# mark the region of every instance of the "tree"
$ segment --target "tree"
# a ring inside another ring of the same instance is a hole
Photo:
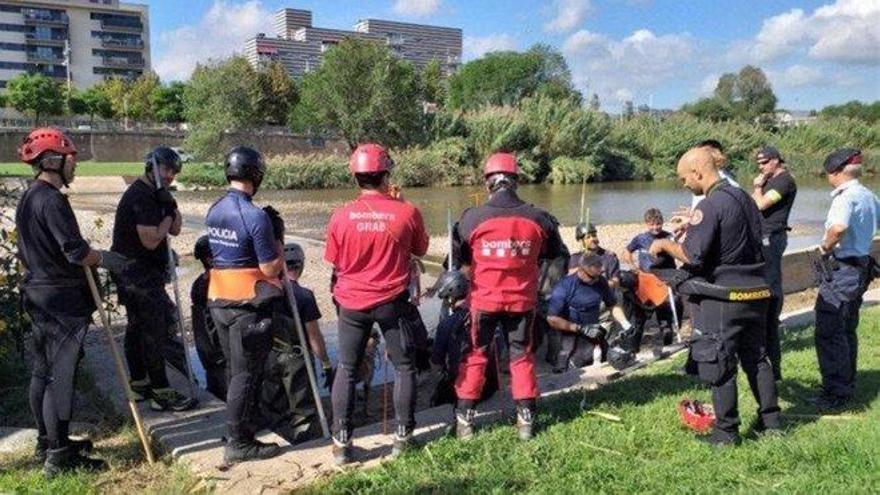
[[[154,90],[161,85],[158,75],[154,72],[147,72],[135,80],[126,84],[128,103],[128,116],[136,120],[149,120],[154,118],[154,109],[150,101],[150,97]]]
[[[64,96],[59,84],[47,76],[38,73],[34,74],[22,73],[7,82],[7,98],[10,105],[20,112],[33,115],[35,125],[38,125],[42,116],[55,115],[61,114],[64,109]]]
[[[590,110],[598,112],[600,109],[600,101],[599,97],[597,93],[593,93],[590,99],[589,104],[589,108]]]
[[[360,142],[371,140],[390,146],[402,146],[414,141],[422,129],[422,112],[418,101],[420,94],[418,77],[413,65],[397,57],[384,45],[364,40],[346,39],[327,53],[321,66],[302,80],[301,100],[291,116],[291,127],[298,132],[332,130],[340,133],[353,149]]]
[[[623,113],[623,117],[626,118],[630,118],[635,114],[634,103],[630,100],[626,100],[624,103]]]
[[[73,88],[68,94],[65,90],[67,105],[67,112],[71,115],[80,115],[87,114],[87,108],[80,92]]]
[[[728,73],[722,75],[717,84],[714,93],[714,97],[720,105],[715,108],[728,107],[738,119],[753,120],[762,115],[771,113],[775,110],[777,99],[767,78],[762,69],[748,65],[740,70],[738,74]]]
[[[7,99],[5,95],[4,94],[0,94],[0,108],[1,108],[5,107],[7,103]]]
[[[223,139],[225,132],[233,132],[260,125],[262,120],[257,103],[260,89],[257,74],[244,57],[233,57],[228,59],[197,66],[184,90],[184,118],[190,125],[190,131],[186,139],[186,146],[195,153],[198,158],[219,161],[224,154]]]
[[[682,107],[682,111],[690,114],[702,120],[706,120],[714,122],[718,122],[730,120],[734,118],[734,113],[733,108],[716,97],[717,98],[703,98],[693,103],[687,104]]]
[[[114,115],[113,107],[109,97],[99,86],[93,86],[80,93],[78,97],[82,102],[85,110],[84,113],[89,115],[91,122],[94,122],[95,116],[100,116],[101,118],[108,119],[112,118]]]
[[[443,76],[441,62],[436,59],[432,59],[422,70],[420,77],[421,81],[422,94],[421,96],[422,100],[431,103],[440,104],[445,100],[446,94],[446,82]]]
[[[276,61],[271,63],[257,74],[260,91],[258,104],[259,110],[265,117],[266,122],[273,125],[286,125],[289,115],[298,100],[298,95],[293,80],[282,64]]]
[[[181,82],[176,81],[166,85],[156,86],[149,95],[149,102],[152,109],[154,118],[159,122],[170,123],[178,123],[184,121],[184,105],[183,100],[185,89],[185,84]]]
[[[870,124],[880,121],[880,100],[870,104],[853,100],[841,105],[832,105],[824,107],[818,114],[824,117],[847,117],[862,120]]]

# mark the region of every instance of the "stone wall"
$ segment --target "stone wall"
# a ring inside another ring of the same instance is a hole
[[[141,161],[149,150],[159,145],[176,146],[183,146],[185,133],[177,131],[109,131],[69,130],[68,134],[78,149],[78,157],[80,161],[91,160],[101,162],[132,162]],[[282,133],[246,133],[227,134],[224,148],[230,148],[235,145],[244,144],[256,147],[266,155],[289,153],[324,153],[347,154],[349,149],[343,140],[333,139],[313,138]],[[28,130],[1,130],[0,135],[0,162],[16,162],[16,149],[27,134]]]
[[[783,289],[786,294],[797,292],[816,286],[816,276],[813,269],[813,261],[818,255],[815,248],[808,248],[786,253],[783,259],[782,267],[783,271],[783,281],[784,285]],[[880,237],[876,237],[872,245],[872,255],[876,259],[880,259]]]

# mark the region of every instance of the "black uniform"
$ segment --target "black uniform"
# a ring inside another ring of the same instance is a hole
[[[753,200],[742,190],[732,186],[725,180],[721,180],[710,188],[705,199],[695,209],[683,248],[690,262],[686,269],[722,291],[684,291],[698,307],[694,321],[694,335],[690,351],[700,379],[711,385],[716,419],[715,426],[716,434],[736,439],[738,432],[739,418],[737,406],[737,360],[742,365],[759,406],[758,411],[763,428],[779,428],[779,411],[776,388],[771,365],[766,354],[765,327],[770,293],[764,280],[761,247],[761,216]]]
[[[156,198],[156,191],[143,180],[136,180],[126,191],[118,204],[114,224],[112,250],[135,261],[126,280],[114,277],[118,290],[120,303],[125,306],[127,318],[124,348],[132,382],[140,382],[148,378],[151,389],[163,389],[169,387],[165,366],[165,360],[181,371],[186,370],[182,344],[172,339],[172,330],[176,324],[177,312],[165,289],[165,284],[168,280],[168,253],[167,240],[163,240],[155,249],[151,250],[142,245],[137,232],[137,225],[157,227],[166,216],[173,215],[174,211],[165,211]]]
[[[783,304],[782,258],[787,245],[788,220],[797,192],[797,187],[791,174],[787,170],[767,180],[762,189],[763,195],[773,191],[782,198],[761,212],[763,217],[763,252],[766,268],[766,277],[772,294],[767,319],[767,352],[773,366],[774,375],[777,380],[781,380],[781,350],[779,332],[779,318]]]
[[[197,277],[191,288],[191,314],[193,331],[197,352],[206,374],[207,390],[216,397],[225,401],[226,397],[228,377],[226,368],[227,363],[223,354],[218,331],[208,308],[208,295],[209,273],[205,272]]]
[[[48,438],[49,448],[60,449],[68,445],[68,429],[72,411],[74,380],[84,338],[95,307],[81,263],[90,251],[90,247],[82,237],[74,214],[66,197],[52,185],[37,179],[22,196],[16,211],[19,257],[27,269],[23,283],[24,309],[32,321],[32,330],[28,345],[31,357],[32,373],[29,392],[30,407],[35,418],[40,436]]]

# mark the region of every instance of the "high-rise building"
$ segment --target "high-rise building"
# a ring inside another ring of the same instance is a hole
[[[39,72],[65,83],[69,77],[73,86],[82,89],[112,77],[137,78],[150,68],[148,6],[141,4],[123,3],[118,0],[0,0],[0,88],[4,87],[11,78],[23,72]]]
[[[385,43],[395,54],[421,68],[433,60],[439,60],[445,76],[453,73],[461,65],[462,43],[462,29],[374,19],[359,20],[352,31],[313,27],[311,11],[285,8],[275,14],[275,38],[261,33],[245,42],[244,54],[255,68],[276,61],[280,61],[292,76],[300,76],[318,67],[325,52],[344,39],[353,37]]]

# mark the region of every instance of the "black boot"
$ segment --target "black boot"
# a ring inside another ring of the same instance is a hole
[[[402,453],[415,447],[415,443],[413,436],[414,429],[411,427],[407,427],[403,425],[398,425],[397,431],[394,436],[392,449],[390,458],[398,458]]]
[[[454,429],[456,437],[460,440],[467,441],[472,439],[474,435],[474,421],[477,413],[476,409],[470,408],[464,409],[456,409],[454,416],[455,416],[455,425]]]
[[[716,448],[720,448],[737,446],[741,443],[741,439],[738,433],[732,432],[725,432],[714,428],[713,431],[710,435],[698,435],[696,438],[700,441]]]
[[[230,440],[226,445],[224,451],[224,463],[228,465],[254,460],[266,459],[274,457],[281,453],[280,447],[274,443],[265,443],[254,440],[239,442]]]
[[[352,442],[350,434],[346,428],[344,428],[332,435],[332,453],[334,461],[337,466],[343,466],[352,462]]]
[[[96,471],[103,470],[107,468],[106,462],[102,460],[89,458],[82,455],[72,446],[69,445],[58,449],[48,449],[46,453],[46,459],[44,465],[44,474],[47,478],[51,478],[66,471],[78,469],[83,469],[91,471]]]
[[[34,454],[34,458],[39,462],[45,462],[47,453],[49,449],[49,442],[47,436],[38,436]],[[78,452],[81,453],[90,453],[93,449],[93,443],[88,439],[76,440],[78,439],[68,439],[68,445]]]

